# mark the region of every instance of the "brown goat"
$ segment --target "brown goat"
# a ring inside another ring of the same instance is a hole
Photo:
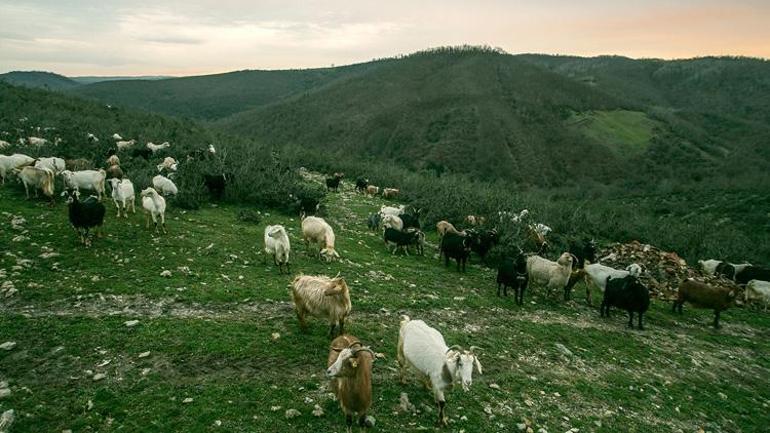
[[[374,359],[373,352],[368,348],[363,346],[359,339],[351,335],[340,335],[331,342],[327,365],[326,376],[331,379],[330,386],[335,395],[346,418],[347,431],[351,433],[352,429],[353,417],[357,417],[360,426],[372,427],[367,422],[366,415],[371,406],[372,400],[372,364]]]
[[[74,171],[79,171],[91,169],[92,165],[91,161],[81,158],[79,159],[75,159],[65,160],[65,166],[67,170]]]
[[[118,179],[122,179],[124,175],[123,171],[122,170],[119,165],[111,165],[106,171],[106,179],[116,178]]]
[[[369,195],[373,196],[379,193],[379,187],[372,185],[368,185],[366,188],[366,193]]]
[[[726,309],[734,303],[736,297],[736,293],[735,289],[727,287],[711,285],[689,278],[681,282],[678,291],[678,297],[673,304],[673,311],[682,314],[682,306],[686,301],[697,308],[710,309],[714,309],[715,315],[713,324],[714,328],[720,328],[719,324],[720,312]]]

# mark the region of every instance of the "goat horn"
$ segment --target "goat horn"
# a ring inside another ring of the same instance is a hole
[[[476,351],[474,350],[481,350],[483,349],[477,346],[470,346],[469,351],[473,353],[474,352]]]
[[[351,348],[356,345],[361,345],[363,344],[359,341],[355,341],[355,342],[350,343],[348,347],[349,348]]]
[[[354,356],[358,354],[360,352],[368,352],[373,356],[371,357],[375,357],[375,354],[370,348],[366,347],[362,347],[362,348],[354,350],[353,353]]]
[[[452,350],[455,350],[462,351],[462,347],[459,345],[453,345],[447,349],[447,353]]]

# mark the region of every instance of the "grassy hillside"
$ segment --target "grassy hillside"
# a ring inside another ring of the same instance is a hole
[[[91,84],[101,82],[115,81],[134,80],[150,80],[148,81],[167,79],[173,77],[167,76],[77,76],[75,77],[69,77],[73,80],[80,84]]]
[[[23,86],[33,88],[40,88],[50,90],[64,90],[73,88],[79,86],[78,82],[64,76],[49,72],[33,71],[14,71],[0,75],[0,81],[19,86]]]
[[[272,264],[263,265],[260,239],[264,224],[285,223],[293,244],[292,273],[341,274],[350,283],[354,310],[347,329],[380,354],[374,365],[373,408],[377,432],[432,430],[436,414],[431,394],[413,379],[403,386],[397,380],[395,350],[400,314],[423,319],[441,330],[450,344],[481,345],[484,375],[476,374],[470,392],[448,392],[448,411],[451,431],[515,431],[520,422],[550,431],[651,432],[704,429],[709,431],[760,432],[766,427],[763,417],[749,409],[769,402],[768,314],[737,308],[723,314],[723,329],[716,332],[707,327],[712,313],[685,308],[685,316],[673,316],[667,303],[653,302],[645,332],[627,330],[622,313],[603,320],[579,298],[567,303],[546,298],[539,290],[528,291],[524,307],[495,296],[494,272],[473,264],[464,276],[442,266],[430,247],[424,257],[390,255],[377,235],[365,229],[364,216],[384,202],[346,192],[328,197],[328,219],[336,231],[342,262],[327,265],[303,254],[297,218],[267,209],[265,220],[255,226],[237,220],[238,206],[205,207],[198,211],[168,210],[168,236],[153,237],[144,227],[140,214],[117,221],[110,210],[104,236],[89,249],[80,247],[66,221],[66,208],[23,199],[17,185],[0,188],[6,228],[12,215],[25,218],[19,228],[0,231],[0,243],[7,252],[0,258],[1,280],[10,281],[19,293],[0,300],[2,340],[16,342],[14,349],[0,353],[0,381],[7,381],[12,394],[0,401],[0,411],[15,409],[14,432],[111,430],[131,431],[270,431],[281,425],[298,432],[341,431],[344,421],[337,404],[331,399],[323,374],[329,341],[325,324],[311,319],[308,334],[300,333],[289,299],[288,286],[292,276],[280,275]],[[405,393],[415,408],[399,408],[400,394]],[[290,408],[302,414],[288,421],[283,415]],[[311,413],[317,404],[324,412],[319,418]]]

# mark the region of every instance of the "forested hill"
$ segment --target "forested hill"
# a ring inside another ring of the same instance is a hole
[[[537,55],[511,55],[480,48],[442,48],[397,58],[335,68],[276,71],[242,71],[224,74],[153,81],[114,81],[76,87],[73,92],[114,104],[207,120],[226,130],[277,145],[292,144],[374,160],[394,162],[405,167],[441,173],[449,171],[465,173],[479,179],[504,179],[523,184],[550,186],[576,182],[649,182],[649,177],[696,180],[767,170],[770,152],[765,144],[770,137],[770,64],[764,60],[740,58],[705,58],[679,61],[637,60],[620,57],[587,58]]]

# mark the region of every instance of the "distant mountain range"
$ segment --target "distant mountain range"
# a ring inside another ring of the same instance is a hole
[[[4,81],[14,85],[52,90],[66,90],[86,84],[91,84],[106,81],[133,80],[158,80],[170,78],[166,76],[94,76],[68,77],[51,72],[37,71],[14,71],[0,75],[0,81]]]
[[[770,169],[770,63],[759,59],[723,57],[668,61],[652,59],[638,60],[614,56],[589,58],[539,55],[511,55],[480,48],[442,48],[401,57],[333,68],[272,71],[241,71],[213,75],[160,79],[108,80],[87,84],[45,72],[12,77],[25,83],[95,99],[106,103],[206,121],[216,127],[278,145],[289,143],[359,158],[386,161],[421,170],[462,172],[479,179],[508,179],[527,184],[558,185],[573,181],[612,182],[623,179],[633,182],[667,179],[723,177]]]

